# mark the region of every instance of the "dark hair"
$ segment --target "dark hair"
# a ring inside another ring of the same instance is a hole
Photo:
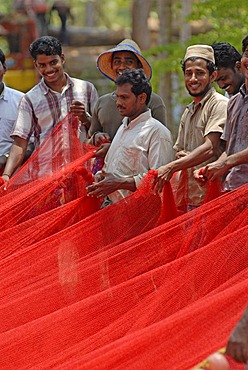
[[[5,69],[6,67],[5,60],[5,56],[4,52],[0,49],[0,61],[2,64]]]
[[[146,101],[146,105],[149,102],[152,90],[151,85],[148,78],[146,76],[143,69],[135,69],[133,70],[124,70],[122,74],[117,78],[116,83],[117,86],[121,86],[127,83],[131,84],[132,86],[131,91],[137,96],[145,92],[147,96]]]
[[[241,60],[241,54],[237,51],[235,47],[230,44],[226,42],[221,42],[217,43],[215,41],[212,45],[214,52],[215,59],[215,63],[218,69],[221,68],[230,68],[234,70],[234,69],[236,62]]]
[[[42,54],[49,55],[57,55],[61,56],[62,54],[62,47],[60,41],[54,37],[50,36],[43,36],[39,38],[32,42],[29,48],[30,53],[33,59],[36,60],[38,55]]]
[[[242,52],[245,52],[246,47],[247,49],[248,43],[248,36],[246,36],[242,41]]]
[[[181,63],[182,65],[182,69],[184,73],[185,71],[185,66],[187,61],[190,60],[194,62],[195,60],[200,59],[204,60],[206,62],[206,66],[209,71],[209,74],[212,75],[212,73],[216,70],[216,66],[213,62],[203,58],[199,57],[191,56],[193,57],[190,57]]]

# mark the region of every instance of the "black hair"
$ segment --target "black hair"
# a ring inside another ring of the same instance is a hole
[[[185,66],[187,61],[189,60],[194,62],[195,60],[200,59],[204,59],[202,60],[206,61],[206,66],[209,71],[209,73],[211,76],[213,72],[216,71],[216,66],[213,62],[201,57],[197,57],[193,56],[186,59],[186,60],[181,62],[182,66],[182,69],[184,73],[185,71]]]
[[[248,45],[248,36],[246,36],[242,41],[242,52],[246,52],[245,51]]]
[[[127,83],[128,83],[132,85],[131,91],[137,96],[143,93],[145,93],[147,97],[146,100],[146,105],[149,102],[152,90],[152,88],[148,78],[146,76],[143,69],[135,69],[133,70],[124,70],[122,74],[117,78],[116,82],[116,86],[121,86]]]
[[[5,69],[6,67],[6,61],[4,52],[0,49],[0,61],[2,64]]]
[[[234,70],[236,62],[241,60],[241,54],[237,51],[235,47],[230,44],[226,42],[222,42],[216,43],[215,41],[212,45],[214,52],[215,59],[215,63],[218,69],[221,68],[230,68]]]
[[[32,42],[29,48],[30,53],[33,59],[36,60],[38,55],[42,54],[49,55],[57,55],[61,56],[62,54],[62,47],[60,41],[54,37],[50,36],[43,36],[39,38]]]

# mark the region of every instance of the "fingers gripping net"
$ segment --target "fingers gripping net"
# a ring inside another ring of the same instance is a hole
[[[68,163],[57,159],[58,169],[26,182],[20,178],[22,169],[14,176],[7,192],[2,191],[0,213],[3,228],[0,232],[1,247],[0,258],[0,369],[151,369],[190,369],[202,361],[211,353],[225,346],[229,334],[247,304],[248,282],[247,214],[248,190],[246,186],[210,201],[193,211],[177,216],[172,191],[167,183],[162,197],[153,193],[152,186],[155,173],[151,170],[136,193],[115,204],[100,210],[99,200],[87,197],[85,187],[91,180],[89,174],[94,148],[81,145],[75,138],[79,154]],[[73,181],[73,186],[66,184],[66,189],[74,189],[65,193],[65,202],[50,203],[51,195],[63,181]],[[33,198],[40,200],[38,208]],[[4,218],[4,212],[9,212],[9,218]],[[27,166],[33,166],[31,158]]]

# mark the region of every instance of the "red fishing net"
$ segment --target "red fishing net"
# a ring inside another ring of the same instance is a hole
[[[79,142],[76,135],[76,123],[70,115],[56,127],[53,133],[11,180],[7,191],[0,189],[1,250],[0,257],[0,369],[126,369],[188,370],[195,366],[211,353],[225,346],[228,336],[247,304],[248,282],[248,256],[247,239],[248,187],[244,186],[232,192],[224,194],[192,211],[178,216],[170,183],[165,186],[162,196],[153,193],[152,187],[155,171],[150,171],[136,192],[115,204],[102,209],[100,200],[86,196],[86,185],[92,181],[91,172],[95,148]],[[45,157],[46,167],[40,165]]]

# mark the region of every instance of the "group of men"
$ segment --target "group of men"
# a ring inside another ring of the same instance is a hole
[[[151,169],[156,169],[158,173],[154,183],[155,190],[160,193],[165,182],[169,182],[174,173],[182,173],[187,171],[187,178],[188,196],[188,211],[201,205],[205,194],[207,182],[223,176],[225,191],[233,190],[248,182],[248,118],[247,114],[248,94],[248,36],[242,40],[242,56],[229,43],[215,43],[211,46],[207,45],[192,45],[187,48],[182,64],[186,89],[192,98],[192,102],[185,108],[181,118],[177,140],[173,146],[171,133],[166,126],[166,107],[160,96],[152,92],[151,84],[152,68],[134,41],[128,39],[124,40],[115,47],[100,54],[97,60],[97,66],[100,72],[115,83],[115,91],[100,97],[94,85],[90,82],[70,77],[64,70],[65,57],[60,43],[56,38],[49,36],[42,36],[30,44],[30,52],[35,67],[41,78],[40,82],[25,94],[9,88],[3,83],[3,77],[6,71],[5,56],[0,52],[0,167],[6,188],[10,178],[24,162],[28,152],[29,145],[33,145],[35,150],[50,134],[59,121],[70,112],[78,119],[80,128],[80,139],[97,146],[96,156],[105,158],[102,170],[97,173],[95,182],[87,187],[88,195],[103,198],[106,205],[120,200],[135,191],[143,176]],[[214,80],[225,91],[225,95],[218,93],[213,86]]]

